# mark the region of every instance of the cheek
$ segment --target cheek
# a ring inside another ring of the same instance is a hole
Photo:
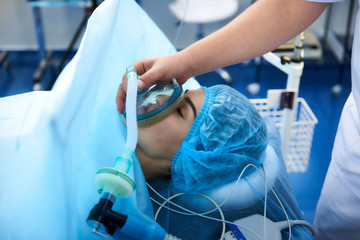
[[[139,137],[138,144],[147,155],[157,158],[161,158],[172,159],[180,147],[182,142],[186,135],[186,131],[180,122],[170,116],[166,118],[166,121],[162,121],[152,126],[147,128],[139,129]]]

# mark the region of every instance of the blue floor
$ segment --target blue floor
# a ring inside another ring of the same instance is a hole
[[[303,75],[301,80],[299,96],[305,99],[316,116],[319,122],[315,128],[314,138],[309,167],[307,172],[303,173],[290,173],[290,179],[300,207],[304,214],[306,220],[312,223],[316,207],[317,202],[331,157],[331,152],[336,131],[342,108],[350,91],[350,67],[347,63],[343,77],[343,92],[336,98],[331,96],[331,87],[338,81],[339,71],[339,65],[330,52],[325,51],[323,60],[321,65],[316,61],[305,61],[305,66]],[[32,77],[38,63],[38,52],[10,52],[9,59],[11,67],[5,70],[4,65],[0,66],[0,97],[2,97],[32,91]],[[249,96],[246,91],[247,84],[254,81],[256,72],[256,65],[253,61],[247,65],[237,64],[227,68],[233,79],[233,87],[235,88],[250,98],[262,98],[266,96],[266,91],[269,89],[285,88],[286,80],[286,75],[267,63],[263,63],[260,74],[261,91],[255,96]],[[207,86],[215,84],[223,84],[223,82],[216,73],[208,73],[197,77],[198,81],[203,85]],[[54,72],[54,68],[49,68],[45,73],[41,83],[46,87]],[[55,53],[55,64],[57,63],[62,53]]]

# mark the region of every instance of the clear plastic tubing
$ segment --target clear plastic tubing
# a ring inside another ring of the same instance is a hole
[[[137,89],[138,84],[137,81],[137,74],[134,67],[132,65],[126,69],[128,82],[127,83],[127,92],[125,104],[126,112],[127,136],[127,138],[125,146],[124,151],[121,156],[117,158],[115,164],[115,168],[124,172],[128,172],[132,164],[131,158],[135,150],[137,143],[138,131],[137,126],[136,111]]]
[[[126,149],[130,150],[132,154],[134,152],[137,144],[137,139],[138,133],[136,115],[136,111],[137,89],[137,85],[138,87],[137,78],[137,74],[134,68],[134,67],[131,66],[126,69],[127,73],[128,82],[127,87],[127,93],[125,105],[126,109],[127,129],[127,140],[125,145]]]

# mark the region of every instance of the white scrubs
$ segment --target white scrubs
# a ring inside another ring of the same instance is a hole
[[[315,215],[314,226],[319,240],[343,239],[350,240],[360,240],[360,121],[359,123],[360,106],[360,13],[358,12],[356,19],[351,66],[352,90],[344,107],[339,124],[334,144],[332,155],[332,159],[328,170]],[[337,2],[342,0],[316,0],[316,2]]]

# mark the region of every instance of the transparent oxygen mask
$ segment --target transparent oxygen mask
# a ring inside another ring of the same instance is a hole
[[[182,88],[180,84],[174,79],[170,82],[161,80],[155,82],[149,86],[143,89],[139,89],[137,93],[137,117],[138,127],[146,127],[156,123],[163,119],[171,113],[183,103],[184,97],[184,93]],[[125,114],[126,108],[123,115],[126,116]]]

